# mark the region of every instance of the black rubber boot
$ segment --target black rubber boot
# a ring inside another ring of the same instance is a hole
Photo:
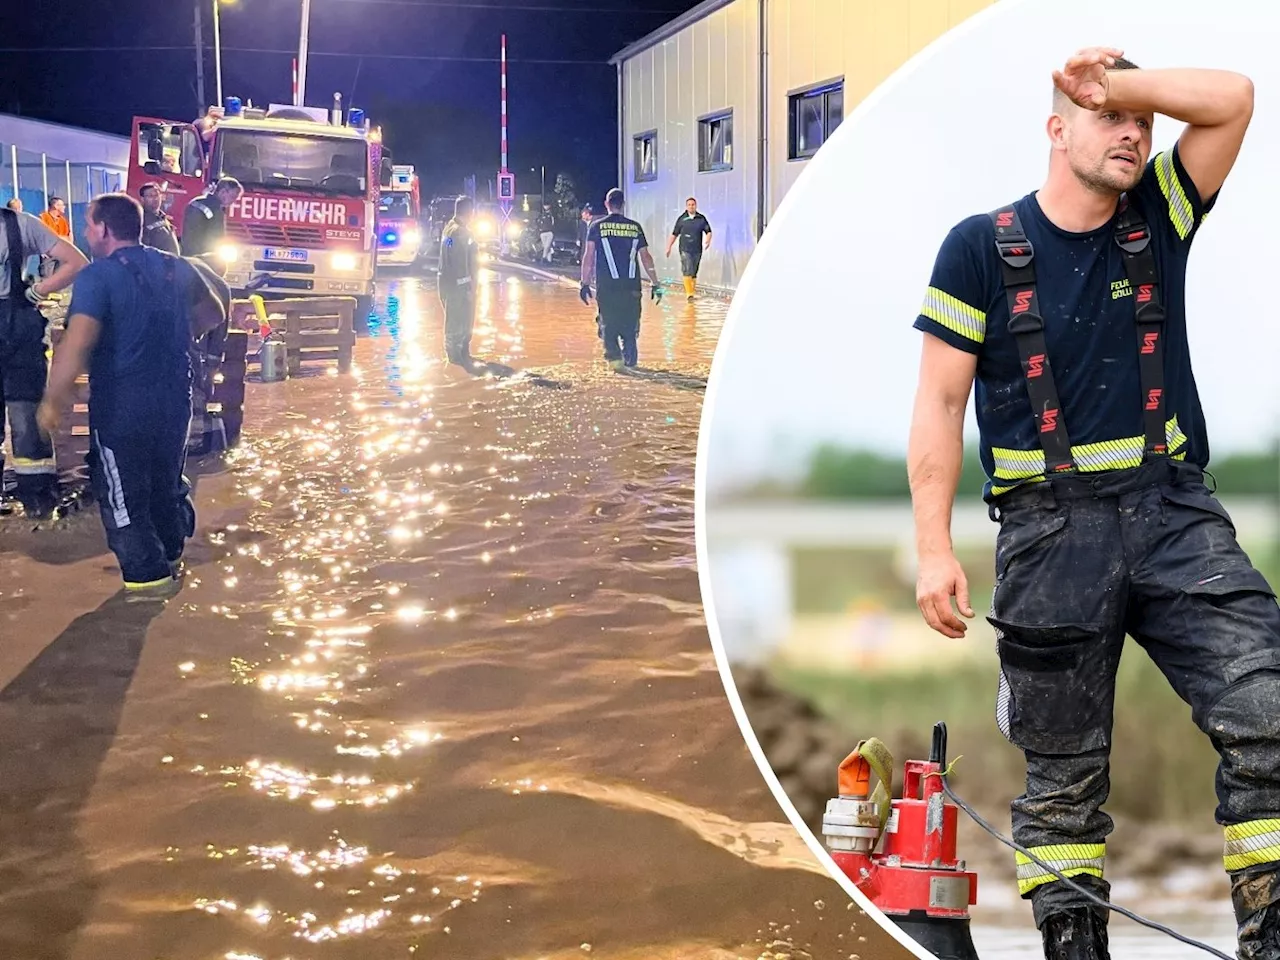
[[[1242,960],[1280,960],[1280,875],[1273,868],[1253,873],[1243,872],[1232,875],[1232,900],[1238,926],[1238,957]]]
[[[1078,908],[1054,914],[1046,918],[1041,929],[1046,960],[1110,960],[1106,922],[1093,910],[1086,908]]]

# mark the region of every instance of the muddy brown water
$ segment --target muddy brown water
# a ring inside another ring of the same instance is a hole
[[[49,531],[0,525],[0,956],[7,960],[319,960],[323,958],[892,958],[907,954],[851,906],[786,823],[745,748],[725,697],[706,635],[694,563],[692,485],[702,387],[725,314],[723,303],[646,304],[639,377],[604,370],[591,317],[568,286],[495,273],[483,284],[474,353],[509,366],[502,377],[472,377],[439,364],[440,310],[433,290],[411,278],[393,285],[348,377],[321,373],[249,388],[244,444],[224,462],[198,470],[199,525],[185,591],[163,609],[119,603],[117,573],[94,516],[78,516]]]

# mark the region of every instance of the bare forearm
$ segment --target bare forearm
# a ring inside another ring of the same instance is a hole
[[[1111,108],[1158,113],[1191,125],[1211,127],[1231,122],[1251,113],[1253,102],[1253,85],[1249,78],[1234,72],[1211,69],[1176,68],[1107,71],[1108,95],[1103,109]]]
[[[908,450],[908,474],[916,528],[917,550],[920,555],[947,553],[952,551],[951,528],[952,507],[958,487],[963,461],[963,405],[957,408],[933,399],[922,398],[917,400]]]
[[[581,267],[581,283],[586,284],[593,284],[595,277],[595,263],[596,259],[594,245],[587,243],[584,250]]]
[[[41,292],[46,294],[60,291],[69,286],[81,269],[87,265],[87,259],[79,249],[67,242],[58,243],[49,253],[59,263],[52,275],[40,281]]]
[[[652,284],[657,285],[659,281],[657,274],[654,260],[649,250],[646,248],[639,253],[640,262]]]
[[[63,408],[70,402],[76,379],[87,370],[88,360],[88,351],[75,346],[68,348],[64,342],[54,353],[50,368],[44,399],[59,409]]]

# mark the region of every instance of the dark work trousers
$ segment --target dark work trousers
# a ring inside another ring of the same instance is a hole
[[[470,358],[470,345],[475,315],[475,297],[469,285],[463,289],[446,293],[440,292],[445,315],[444,338],[446,356],[451,362],[461,363]]]
[[[638,287],[633,288],[601,282],[597,291],[600,331],[604,346],[604,358],[608,361],[622,360],[626,366],[635,366],[639,360],[637,343],[641,316],[642,290]]]
[[[680,253],[682,276],[696,278],[698,273],[704,249],[700,246],[688,249],[681,247]]]
[[[181,559],[186,539],[193,534],[195,515],[183,474],[191,412],[190,400],[178,397],[134,418],[114,416],[106,424],[98,421],[90,408],[91,447],[88,459],[92,486],[106,531],[108,544],[119,562],[126,588],[149,586],[172,576],[171,565]]]
[[[1280,869],[1280,837],[1267,844],[1232,838],[1255,837],[1280,818],[1280,612],[1274,592],[1238,544],[1231,517],[1205,485],[1199,467],[1161,459],[1133,469],[1063,478],[1018,489],[998,499],[992,512],[1000,518],[991,622],[996,628],[1001,672],[997,713],[1002,732],[1027,756],[1026,793],[1011,804],[1014,839],[1070,877],[1106,897],[1110,889],[1102,878],[1106,840],[1114,822],[1101,810],[1109,792],[1109,765],[1116,674],[1126,633],[1134,638],[1163,672],[1219,753],[1216,819],[1226,829],[1226,867],[1233,877],[1250,868]],[[1054,912],[1087,905],[1085,899],[1018,854],[1019,892],[1032,898],[1037,925]]]
[[[0,460],[6,415],[10,432],[14,461],[11,465],[16,475],[19,495],[29,492],[43,492],[51,489],[56,479],[56,467],[52,442],[38,427],[36,413],[47,381],[47,362],[44,338],[45,320],[38,310],[23,299],[0,298]]]

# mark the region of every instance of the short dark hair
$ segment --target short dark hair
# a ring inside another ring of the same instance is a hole
[[[142,198],[150,191],[160,192],[157,184],[153,182],[146,182],[139,189],[139,197]]]
[[[94,198],[89,207],[88,216],[93,223],[104,225],[111,236],[117,240],[126,242],[139,243],[142,235],[143,213],[138,201],[124,193],[109,193]]]
[[[470,214],[473,210],[474,204],[471,198],[466,196],[457,198],[454,205],[454,218]]]
[[[1060,112],[1070,105],[1074,105],[1061,90],[1055,86],[1053,94],[1053,105],[1055,112]],[[1121,57],[1116,59],[1114,66],[1107,69],[1111,70],[1131,70],[1140,69],[1137,64],[1125,58]]]
[[[240,181],[233,177],[226,176],[218,179],[215,185],[215,192],[224,189],[234,189],[239,193],[243,193],[243,186]]]
[[[625,200],[623,191],[619,188],[615,187],[608,191],[605,198],[605,204],[608,209],[621,208],[624,204]]]
[[[54,203],[61,202],[66,203],[61,197],[55,195],[50,197],[48,203],[48,207],[52,207]]]
[[[696,203],[697,201],[695,197],[690,196],[686,200],[686,205],[688,202],[692,202]]]

